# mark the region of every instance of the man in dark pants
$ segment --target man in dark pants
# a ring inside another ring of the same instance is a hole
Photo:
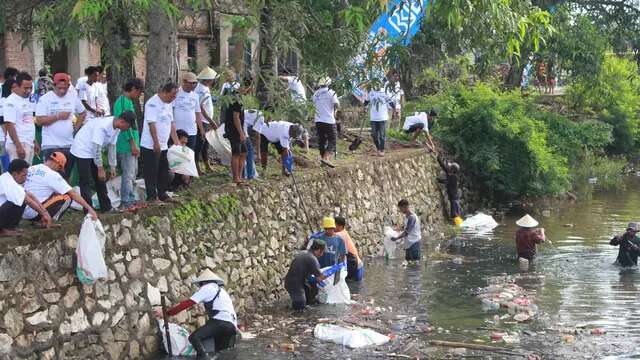
[[[91,180],[93,179],[100,206],[100,212],[108,212],[113,209],[108,195],[106,184],[107,177],[103,163],[103,152],[106,147],[108,151],[108,161],[111,178],[116,177],[117,173],[116,143],[120,131],[126,131],[135,123],[135,114],[130,111],[125,111],[118,117],[105,117],[95,118],[83,125],[75,137],[70,151],[76,160],[79,178],[79,184],[82,196],[87,203],[91,203]]]
[[[409,202],[405,199],[403,199],[398,202],[398,209],[405,217],[404,225],[401,233],[398,237],[392,238],[393,242],[404,238],[405,258],[406,261],[416,261],[421,259],[421,242],[422,238],[420,221],[416,214],[411,211]]]
[[[438,156],[437,159],[440,166],[445,171],[445,175],[443,178],[439,178],[438,181],[446,185],[447,195],[450,202],[450,216],[452,219],[463,216],[460,204],[459,177],[460,166],[454,162],[445,163],[443,156]]]
[[[339,100],[335,91],[330,89],[331,79],[327,77],[320,80],[318,84],[318,90],[314,93],[313,98],[315,109],[315,114],[314,118],[318,140],[318,145],[322,163],[328,166],[333,166],[330,161],[331,155],[336,149],[337,128],[335,115],[336,109],[339,105]]]
[[[610,240],[610,245],[615,246],[619,246],[619,252],[615,264],[624,267],[637,266],[637,260],[640,253],[640,238],[636,235],[640,230],[640,224],[631,221],[628,225],[625,233],[614,237]]]
[[[323,281],[326,277],[320,272],[320,265],[318,260],[323,254],[326,246],[323,240],[316,239],[313,243],[308,251],[301,252],[296,256],[292,262],[284,280],[285,284],[285,288],[289,293],[292,303],[292,307],[294,311],[303,311],[306,305],[312,303],[317,293],[310,288],[317,286],[308,284],[308,280],[311,275],[315,276],[317,281]]]
[[[140,144],[143,163],[143,171],[147,197],[147,201],[156,204],[172,201],[167,194],[169,183],[169,166],[167,158],[168,142],[170,137],[175,145],[179,143],[174,120],[172,104],[177,95],[178,87],[175,83],[167,83],[161,87],[159,93],[150,98],[145,105],[144,122]]]
[[[18,234],[16,230],[25,209],[27,205],[36,211],[42,218],[41,222],[47,228],[52,225],[52,218],[48,213],[31,193],[25,191],[22,185],[26,181],[29,165],[25,160],[19,159],[15,159],[10,164],[7,172],[0,176],[0,236],[12,236]]]
[[[189,336],[189,340],[197,353],[197,359],[209,359],[204,346],[203,341],[213,338],[215,343],[215,351],[219,352],[223,350],[234,346],[236,332],[237,318],[233,304],[229,295],[224,288],[224,281],[210,270],[206,269],[193,281],[199,285],[199,290],[188,299],[184,300],[167,311],[167,315],[173,316],[190,307],[196,304],[202,303],[208,316],[207,322],[201,327],[196,330]],[[162,318],[162,310],[157,308],[154,311],[157,318]]]

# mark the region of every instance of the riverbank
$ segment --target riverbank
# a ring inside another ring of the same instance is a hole
[[[75,254],[80,223],[66,224],[54,230],[37,230],[20,237],[5,240],[0,249],[0,318],[5,322],[0,334],[0,352],[13,359],[28,358],[33,355],[49,358],[86,359],[110,354],[111,359],[138,358],[155,358],[158,350],[157,328],[150,312],[149,294],[158,289],[166,294],[170,304],[190,296],[193,290],[189,279],[203,267],[210,267],[227,279],[227,286],[241,318],[255,311],[257,305],[276,301],[284,294],[282,280],[295,250],[299,248],[311,230],[316,230],[323,215],[342,215],[348,219],[351,232],[363,256],[376,254],[380,248],[383,225],[402,222],[395,205],[400,198],[407,198],[422,220],[426,252],[443,235],[445,226],[442,190],[436,179],[440,170],[434,159],[421,149],[405,149],[389,152],[385,158],[357,156],[338,159],[336,169],[311,167],[295,174],[295,179],[271,176],[246,188],[199,179],[189,191],[180,193],[180,203],[144,209],[135,214],[119,214],[104,216],[102,220],[107,236],[105,257],[110,276],[92,286],[81,285],[74,274]],[[204,313],[199,309],[176,317],[174,321],[192,330],[205,320]]]

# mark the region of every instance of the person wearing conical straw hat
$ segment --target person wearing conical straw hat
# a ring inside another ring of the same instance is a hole
[[[536,228],[539,223],[528,214],[518,220],[515,224],[519,226],[519,228],[516,232],[515,238],[518,257],[528,260],[530,262],[535,258],[537,251],[537,244],[542,244],[545,240],[545,233],[544,228]]]
[[[190,307],[196,304],[202,303],[209,318],[204,325],[196,330],[189,336],[189,340],[197,354],[196,359],[209,359],[203,341],[210,339],[214,340],[216,353],[228,348],[233,347],[237,330],[237,316],[231,298],[224,288],[225,281],[219,276],[209,269],[204,269],[192,282],[200,287],[189,299],[184,300],[167,311],[167,315],[173,316]],[[154,311],[157,318],[162,318],[162,310],[157,307]]]

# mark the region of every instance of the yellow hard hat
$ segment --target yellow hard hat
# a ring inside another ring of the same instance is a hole
[[[325,217],[323,220],[323,228],[326,229],[336,228],[336,226],[334,218],[330,217]]]
[[[455,225],[458,226],[462,224],[463,222],[462,218],[458,216],[456,216],[453,220]]]

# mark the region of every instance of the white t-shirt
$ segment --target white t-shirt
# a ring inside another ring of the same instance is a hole
[[[292,100],[296,102],[303,102],[307,100],[306,93],[304,86],[298,77],[288,76],[287,78],[288,86],[288,90],[291,92]]]
[[[401,87],[400,82],[396,82],[392,89],[389,83],[385,84],[390,87],[387,91],[392,100],[395,104],[395,109],[400,110],[402,105],[401,104],[401,99],[403,95],[404,97],[404,91]]]
[[[428,132],[428,117],[426,113],[424,112],[416,112],[414,115],[406,117],[403,127],[403,130],[409,130],[410,127],[417,124],[424,124],[424,126],[423,130],[427,132]]]
[[[62,97],[57,96],[53,90],[41,97],[36,107],[36,116],[54,116],[62,112],[70,112],[69,118],[62,120],[56,120],[52,125],[43,126],[42,133],[42,149],[53,148],[59,148],[70,147],[73,143],[73,114],[79,114],[85,112],[85,108],[75,93],[69,91]]]
[[[75,87],[77,90],[79,92],[82,86],[88,81],[88,77],[86,75],[77,79],[77,81]]]
[[[105,111],[109,109],[106,109],[98,106],[100,102],[98,99],[101,95],[101,84],[96,82],[90,85],[86,82],[80,83],[79,81],[78,88],[78,92],[80,100],[86,101],[87,103],[92,109],[97,110],[99,109]],[[87,111],[86,119],[92,119],[98,117],[93,112]]]
[[[289,130],[292,123],[284,121],[271,121],[273,122],[266,123],[257,130],[258,132],[266,137],[269,142],[274,143],[278,142],[284,148],[290,148],[290,141]]]
[[[75,136],[71,149],[71,153],[75,156],[82,159],[93,159],[95,146],[105,147],[109,145],[115,146],[120,130],[113,127],[113,117],[100,117],[84,124]]]
[[[340,103],[335,92],[327,87],[324,87],[319,89],[314,93],[313,100],[315,107],[315,122],[319,122],[331,124],[336,124],[334,106]]]
[[[173,103],[173,115],[177,130],[180,129],[186,131],[188,135],[193,136],[197,135],[196,113],[201,113],[198,96],[195,91],[188,92],[184,91],[181,87],[178,91],[177,96]]]
[[[105,112],[104,116],[108,116],[111,114],[111,110],[109,101],[108,96],[108,87],[107,83],[97,82],[93,84],[96,86],[97,100],[97,107]]]
[[[261,111],[256,110],[252,109],[250,110],[244,110],[244,130],[246,135],[249,136],[248,129],[251,125],[254,131],[259,132],[258,128],[264,124],[264,118]]]
[[[3,173],[5,174],[0,175],[0,206],[2,206],[7,200],[14,204],[18,206],[22,206],[25,198],[25,191],[23,187],[15,181],[12,175],[8,172]]]
[[[226,95],[225,94],[225,90],[229,88],[234,88],[232,89],[237,90],[240,88],[240,84],[238,82],[228,83],[230,82],[225,82],[222,87],[220,92],[220,96]]]
[[[0,127],[0,142],[3,146],[5,142],[5,132],[4,127]],[[4,116],[3,115],[3,107],[4,101],[5,99],[0,97],[0,117]]]
[[[387,93],[383,91],[377,90],[371,90],[367,95],[367,100],[369,101],[369,105],[370,121],[374,122],[381,121],[385,121],[389,120],[389,113],[391,100]]]
[[[34,195],[40,203],[44,203],[48,199],[55,194],[65,194],[72,190],[71,186],[67,183],[61,175],[44,164],[40,164],[29,167],[27,177],[25,184],[24,189]],[[28,205],[23,214],[23,219],[33,219],[39,214]]]
[[[161,150],[168,150],[168,141],[171,134],[171,126],[174,121],[173,114],[173,108],[172,103],[164,103],[156,93],[145,105],[144,120],[144,125],[142,131],[140,145],[145,148],[151,150],[153,149],[153,139],[150,132],[148,124],[155,123],[157,135]]]
[[[224,288],[220,288],[216,283],[208,283],[200,288],[197,292],[192,295],[191,300],[198,304],[212,301],[216,296],[218,294],[218,296],[213,303],[213,310],[220,311],[213,317],[216,319],[230,322],[237,326],[237,316],[233,304],[229,295]],[[220,294],[217,293],[220,289]]]
[[[209,118],[213,118],[214,112],[213,100],[211,94],[209,87],[201,83],[199,83],[194,91],[198,96],[199,100],[199,104],[202,105],[205,111]],[[208,121],[203,118],[203,122],[208,123]]]
[[[24,98],[13,93],[5,99],[3,106],[3,111],[4,121],[10,123],[14,123],[16,128],[16,132],[20,142],[33,145],[35,137],[35,125],[33,119],[34,104],[30,102],[29,98]],[[7,135],[6,144],[13,144],[13,140]]]

